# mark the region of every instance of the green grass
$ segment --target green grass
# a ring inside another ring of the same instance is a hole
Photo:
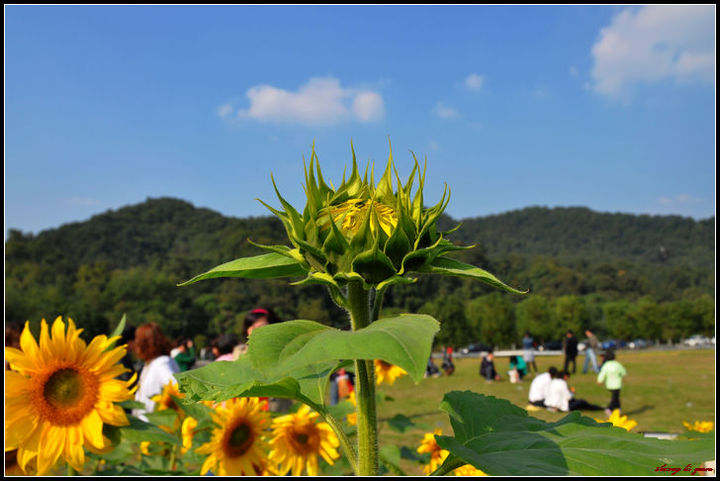
[[[684,432],[682,421],[715,420],[715,350],[674,350],[670,351],[618,351],[617,358],[628,370],[621,393],[622,413],[639,422],[633,432]],[[415,451],[425,433],[440,427],[444,434],[452,434],[452,429],[448,417],[438,409],[445,393],[454,390],[468,390],[505,399],[523,408],[527,405],[527,395],[531,377],[518,384],[510,384],[507,379],[508,358],[495,358],[496,368],[503,378],[500,382],[488,383],[478,375],[480,359],[476,358],[455,359],[456,371],[452,376],[425,379],[416,385],[406,376],[398,379],[393,386],[384,385],[377,388],[395,400],[381,403],[378,407],[378,418],[380,422],[380,445],[392,444],[409,447]],[[569,384],[575,387],[577,397],[602,406],[609,402],[610,394],[604,387],[596,383],[597,374],[580,374],[584,358],[581,354],[578,358],[578,373],[570,377]],[[427,429],[413,429],[405,433],[395,432],[384,421],[402,413],[418,424],[423,423]],[[539,372],[545,371],[551,366],[563,368],[563,356],[536,357]],[[567,414],[541,410],[529,414],[546,421],[557,421]],[[408,461],[402,467],[410,474],[421,474],[419,466]],[[582,413],[591,417],[605,418],[603,411]]]

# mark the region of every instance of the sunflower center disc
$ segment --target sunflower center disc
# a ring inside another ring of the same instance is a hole
[[[232,432],[229,438],[228,443],[229,452],[233,456],[240,456],[246,452],[252,444],[253,440],[252,432],[249,426],[245,424],[239,424]]]
[[[84,385],[81,377],[78,372],[72,369],[61,369],[51,375],[45,384],[44,389],[44,397],[50,404],[59,407],[73,406],[83,397],[84,391]]]
[[[307,434],[298,434],[296,437],[297,440],[302,444],[307,444],[309,437]]]

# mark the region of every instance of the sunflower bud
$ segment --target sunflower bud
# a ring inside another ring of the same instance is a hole
[[[436,222],[447,206],[449,199],[447,187],[439,204],[425,209],[423,194],[426,166],[421,169],[416,157],[413,169],[407,181],[403,184],[394,165],[391,152],[383,175],[376,185],[372,169],[368,178],[369,165],[361,178],[354,151],[351,145],[353,160],[350,177],[344,178],[337,189],[325,182],[313,147],[309,167],[305,165],[305,189],[307,200],[302,215],[281,196],[273,179],[275,190],[284,210],[279,211],[264,203],[284,224],[290,241],[295,248],[289,250],[280,246],[261,246],[301,261],[308,269],[308,278],[301,282],[315,282],[341,287],[351,280],[362,280],[366,287],[382,287],[399,282],[413,282],[402,276],[411,271],[423,271],[437,258],[448,251],[466,248],[455,246],[443,237],[447,233],[437,232]]]

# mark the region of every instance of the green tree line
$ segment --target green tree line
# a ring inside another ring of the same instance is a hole
[[[433,315],[443,324],[436,342],[459,346],[475,340],[504,347],[518,342],[525,329],[541,340],[558,339],[568,327],[581,331],[587,326],[608,337],[628,339],[638,337],[675,341],[690,334],[714,332],[714,218],[700,221],[674,216],[643,216],[598,213],[582,208],[529,208],[500,215],[467,219],[451,239],[476,248],[455,254],[460,260],[484,267],[515,287],[531,290],[526,297],[495,292],[480,283],[462,279],[426,276],[409,286],[395,286],[385,295],[384,312],[421,312]],[[214,279],[178,289],[176,284],[221,263],[243,256],[264,253],[249,243],[287,244],[283,227],[275,217],[231,218],[177,199],[159,198],[94,216],[88,221],[65,225],[33,235],[10,229],[6,242],[5,321],[23,323],[28,319],[36,329],[41,318],[51,319],[58,315],[71,316],[90,336],[109,331],[125,312],[133,325],[157,321],[171,337],[188,336],[209,339],[222,332],[241,332],[245,313],[258,305],[273,307],[283,319],[311,319],[342,328],[348,322],[319,285],[288,289],[287,280],[270,281]],[[447,216],[439,220],[442,228],[452,228],[458,223]]]

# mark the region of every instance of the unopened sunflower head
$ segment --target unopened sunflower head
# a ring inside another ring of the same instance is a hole
[[[419,270],[444,253],[463,248],[455,246],[443,237],[447,233],[437,232],[437,222],[449,202],[447,188],[439,203],[432,207],[425,209],[423,193],[426,168],[421,168],[416,158],[414,167],[407,181],[403,183],[394,165],[391,152],[384,173],[376,184],[373,169],[367,166],[363,176],[359,173],[354,148],[351,175],[343,179],[338,188],[325,181],[313,147],[309,166],[305,168],[305,190],[307,201],[302,213],[289,204],[280,194],[273,180],[277,195],[283,207],[282,211],[273,208],[263,202],[283,223],[294,249],[281,251],[277,246],[260,246],[282,253],[303,263],[310,273],[306,282],[317,282],[342,286],[350,280],[362,280],[366,286],[377,286],[383,283],[403,282],[402,276],[408,272]]]

